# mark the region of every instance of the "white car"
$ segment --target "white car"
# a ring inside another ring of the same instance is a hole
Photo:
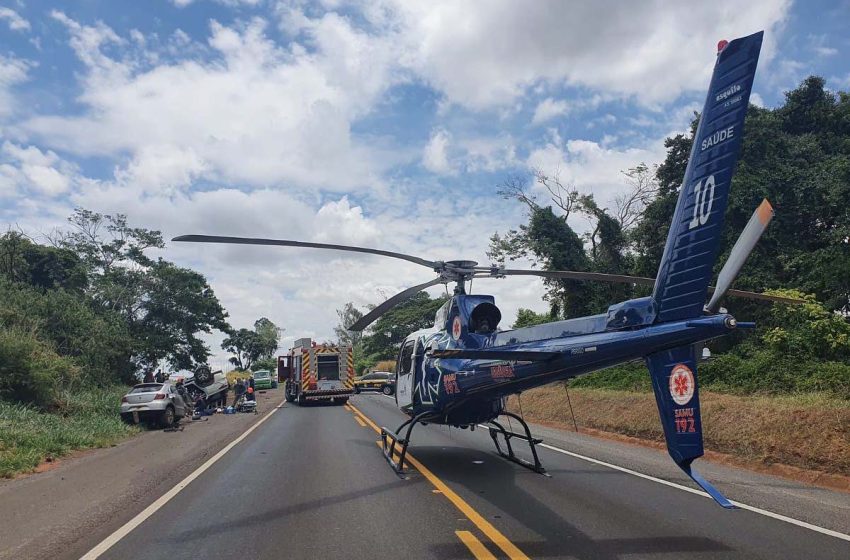
[[[122,420],[129,423],[137,423],[142,422],[157,423],[164,428],[170,428],[191,411],[189,404],[185,402],[172,383],[168,381],[162,383],[144,383],[136,385],[122,398],[120,412]]]

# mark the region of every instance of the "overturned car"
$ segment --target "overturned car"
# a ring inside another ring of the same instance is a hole
[[[191,414],[198,405],[204,408],[220,406],[226,406],[229,385],[224,373],[220,371],[212,372],[207,366],[202,366],[188,376],[172,375],[162,383],[143,383],[135,385],[127,394],[122,397],[120,411],[122,420],[129,423],[145,422],[151,424],[157,424],[164,428],[170,428],[182,418]]]

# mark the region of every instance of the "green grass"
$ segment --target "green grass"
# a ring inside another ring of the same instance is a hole
[[[127,389],[121,385],[107,388],[85,390],[60,396],[58,410],[50,413],[25,405],[0,401],[0,477],[11,477],[19,473],[32,471],[48,457],[58,458],[75,450],[88,448],[107,447],[138,432],[138,428],[126,425],[120,420],[119,413],[120,399]]]

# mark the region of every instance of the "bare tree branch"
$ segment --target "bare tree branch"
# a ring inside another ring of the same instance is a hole
[[[554,204],[564,212],[562,219],[566,222],[570,215],[576,208],[579,203],[580,194],[574,184],[564,184],[560,181],[559,172],[557,168],[552,176],[545,174],[541,169],[537,168],[533,173],[537,183],[543,185],[549,193],[552,203]]]
[[[527,180],[523,175],[516,174],[508,177],[497,187],[497,194],[501,196],[505,199],[515,199],[525,204],[532,210],[539,207],[534,196],[527,192]]]
[[[621,172],[624,176],[626,183],[630,186],[631,190],[615,198],[616,217],[622,229],[626,231],[633,227],[648,204],[654,199],[658,192],[659,186],[655,177],[656,169],[648,167],[644,162],[635,167]]]

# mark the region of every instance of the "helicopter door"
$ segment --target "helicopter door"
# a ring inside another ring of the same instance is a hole
[[[402,346],[397,363],[397,373],[396,396],[397,403],[399,407],[407,407],[412,405],[412,399],[414,386],[413,363],[414,340],[408,340]]]

